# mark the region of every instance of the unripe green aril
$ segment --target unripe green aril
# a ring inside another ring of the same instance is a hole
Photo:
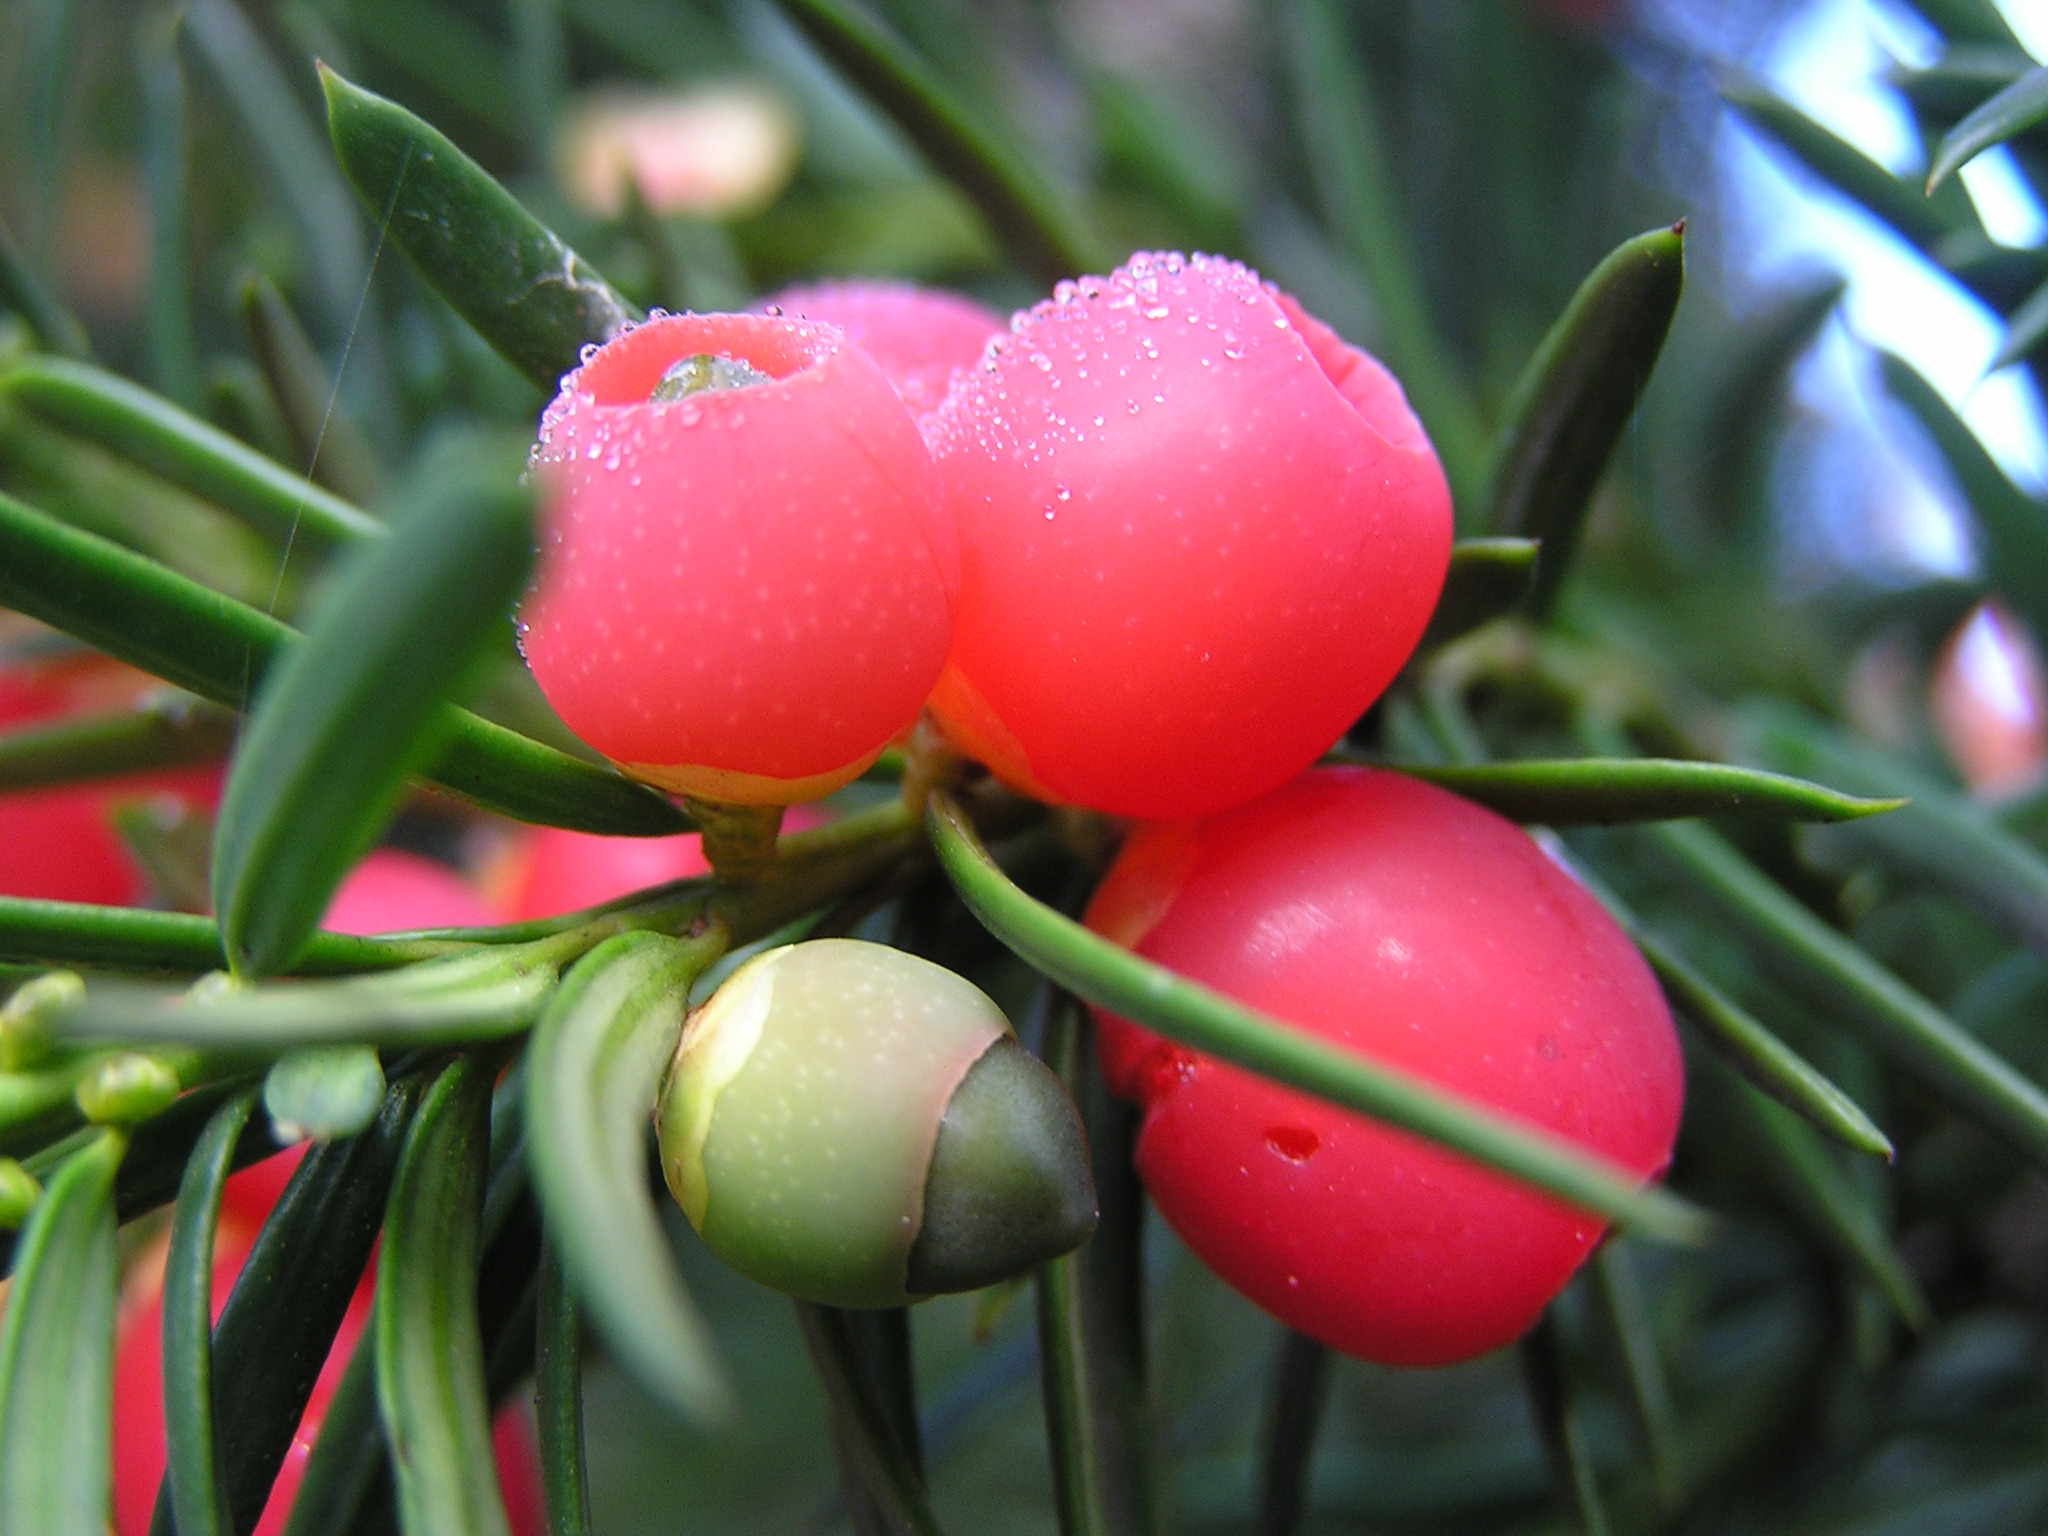
[[[48,1056],[50,1043],[49,1020],[53,1015],[83,999],[85,989],[83,979],[73,971],[57,971],[38,976],[18,987],[0,1009],[0,1071],[14,1072],[31,1070]]]
[[[0,1156],[0,1229],[17,1229],[25,1223],[41,1194],[42,1186],[17,1159]]]
[[[180,1082],[176,1067],[159,1055],[138,1053],[124,1053],[105,1058],[88,1071],[75,1090],[76,1103],[87,1120],[98,1125],[135,1125],[167,1110],[180,1094]]]
[[[1055,1077],[1017,1043],[1001,1010],[973,985],[941,967],[887,946],[832,938],[773,949],[739,968],[686,1026],[656,1111],[662,1161],[669,1188],[711,1250],[751,1279],[806,1299],[838,1306],[887,1307],[934,1294],[980,1288],[1072,1250],[1092,1232],[1097,1212],[1085,1141],[1073,1103]]]

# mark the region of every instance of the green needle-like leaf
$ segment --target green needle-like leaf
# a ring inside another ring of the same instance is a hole
[[[1079,1007],[1062,995],[1051,999],[1044,1058],[1076,1099],[1088,1139],[1100,1214],[1096,1233],[1080,1250],[1049,1262],[1037,1271],[1037,1315],[1047,1436],[1053,1468],[1055,1498],[1063,1536],[1149,1536],[1159,1528],[1151,1456],[1153,1439],[1146,1391],[1143,1252],[1144,1198],[1132,1160],[1137,1117],[1132,1107],[1112,1097],[1095,1066],[1090,1023]]]
[[[648,1187],[646,1141],[650,1111],[679,1037],[690,984],[725,948],[721,930],[715,926],[701,939],[684,941],[643,933],[620,935],[598,946],[571,970],[537,1024],[530,1047],[526,1080],[528,1153],[536,1189],[576,1295],[624,1368],[660,1401],[690,1418],[708,1421],[730,1413],[730,1392],[714,1346],[677,1269]]]
[[[135,66],[142,111],[142,168],[149,196],[148,352],[152,377],[162,394],[189,410],[199,408],[203,392],[193,306],[190,240],[190,200],[186,79],[178,51],[179,10],[173,5],[151,7],[136,33]]]
[[[1931,1314],[1917,1281],[1878,1222],[1869,1202],[1855,1189],[1813,1130],[1781,1107],[1743,1085],[1730,1083],[1716,1096],[1749,1145],[1745,1149],[1780,1196],[1820,1242],[1864,1274],[1910,1327],[1925,1328]]]
[[[2039,1167],[2048,1168],[2048,1095],[1858,947],[1801,905],[1713,832],[1690,822],[1651,825],[1638,833],[1689,887],[1709,899],[1755,947],[1761,961],[1829,1010],[1830,1017],[1857,1031],[1875,1048],[1952,1105],[2000,1135]]]
[[[133,708],[0,734],[0,791],[35,788],[222,761],[232,745],[238,721],[233,713],[186,695],[164,692]]]
[[[1696,1026],[1718,1056],[1753,1085],[1852,1149],[1889,1160],[1896,1154],[1892,1142],[1855,1101],[1685,961],[1675,950],[1631,923],[1631,933],[1671,1000]]]
[[[480,1229],[489,1152],[493,1063],[467,1055],[446,1066],[429,1090],[412,1125],[391,1193],[379,1270],[374,1320],[378,1398],[394,1467],[401,1527],[408,1536],[509,1536],[510,1526],[496,1472],[477,1300]]]
[[[258,363],[292,441],[294,465],[303,466],[309,478],[352,501],[365,502],[378,495],[382,478],[374,454],[359,432],[350,413],[336,397],[335,381],[282,294],[267,277],[258,273],[243,288],[242,309]]]
[[[241,710],[272,664],[300,637],[283,623],[103,539],[73,528],[0,494],[0,605],[14,608],[217,703]],[[465,801],[521,819],[614,835],[661,835],[690,829],[688,818],[659,794],[609,771],[459,710],[448,710],[441,756],[421,777]]]
[[[60,1038],[142,1044],[187,1044],[206,1048],[263,1053],[317,1046],[429,1047],[502,1038],[527,1028],[537,1015],[555,978],[554,966],[542,959],[492,953],[455,957],[372,977],[232,989],[198,999],[164,988],[95,979],[81,1003],[55,1017],[51,1025]]]
[[[1384,319],[1387,355],[1438,450],[1458,506],[1464,510],[1483,492],[1485,436],[1478,412],[1433,319],[1387,159],[1377,108],[1346,31],[1346,7],[1329,0],[1290,0],[1281,10],[1283,52],[1300,127],[1299,139],[1325,218],[1363,272]]]
[[[1609,1536],[1611,1527],[1600,1488],[1580,1397],[1569,1377],[1553,1305],[1521,1340],[1518,1349],[1534,1419],[1552,1470],[1552,1481],[1580,1536]]]
[[[1045,283],[1105,270],[1105,253],[1035,169],[959,100],[914,51],[878,23],[842,0],[776,0],[780,8],[814,45],[897,122],[936,168],[972,200],[1020,264]]]
[[[0,224],[0,308],[14,311],[25,319],[43,346],[66,356],[84,358],[90,351],[83,327],[57,300],[36,275],[4,224]]]
[[[359,1137],[316,1145],[308,1152],[264,1227],[218,1323],[213,1350],[215,1378],[235,1388],[215,1398],[215,1435],[223,1463],[223,1486],[238,1531],[252,1530],[288,1451],[310,1395],[377,1240],[406,1134],[427,1086],[417,1073],[395,1082],[374,1125]]]
[[[1310,1469],[1327,1402],[1331,1359],[1328,1346],[1288,1328],[1274,1369],[1261,1459],[1256,1536],[1294,1536],[1301,1527],[1308,1501]]]
[[[217,824],[212,891],[232,966],[238,973],[267,974],[286,969],[312,933],[343,876],[381,831],[410,770],[428,766],[438,753],[433,727],[441,706],[472,672],[486,645],[503,626],[531,568],[533,536],[528,500],[452,464],[428,477],[393,521],[390,534],[355,557],[328,594],[304,638],[265,679],[223,791]]]
[[[0,962],[52,965],[88,964],[115,970],[198,974],[219,969],[226,963],[218,928],[212,919],[186,914],[0,896]],[[439,956],[470,946],[437,940],[387,939],[324,934],[316,936],[299,959],[299,973],[312,975],[388,969]]]
[[[1665,1190],[1639,1184],[1633,1175],[1551,1132],[1516,1123],[1453,1093],[1324,1042],[1249,1009],[1103,939],[1021,891],[989,857],[962,811],[943,793],[931,799],[926,823],[940,860],[960,897],[991,932],[1034,968],[1085,999],[1191,1047],[1430,1140],[1579,1207],[1648,1235],[1681,1242],[1699,1241],[1707,1228],[1704,1213]]]
[[[1683,224],[1645,233],[1618,246],[1584,281],[1525,369],[1510,402],[1494,466],[1487,526],[1494,533],[1532,538],[1541,542],[1532,601],[1540,609],[1548,604],[1572,561],[1596,485],[1655,367],[1684,286]]]
[[[216,1231],[224,1187],[233,1165],[234,1152],[257,1100],[254,1090],[244,1090],[224,1104],[208,1123],[186,1167],[173,1219],[163,1281],[162,1317],[167,1463],[153,1528],[166,1536],[236,1536],[221,1489],[221,1469],[214,1438],[211,1299]]]
[[[1586,758],[1459,766],[1400,764],[1397,770],[1451,790],[1515,821],[1553,825],[1592,825],[1675,819],[1721,814],[1765,815],[1792,821],[1844,821],[1897,809],[1904,800],[1859,798],[1781,774],[1723,764],[1666,759]]]
[[[2048,282],[2044,282],[2012,312],[2008,320],[2007,335],[1986,371],[1992,372],[2032,356],[2048,338]]]
[[[348,1536],[385,1528],[369,1524],[372,1509],[388,1509],[392,1501],[389,1461],[376,1405],[375,1338],[373,1333],[360,1340],[326,1410],[283,1536]]]
[[[1931,250],[1952,234],[1981,229],[1966,196],[1956,187],[1946,188],[1940,197],[1929,199],[1922,189],[1901,178],[1800,111],[1760,81],[1730,75],[1721,81],[1721,94],[1749,120],[1776,140],[1825,182],[1861,204],[1921,250]]]
[[[1459,539],[1453,546],[1445,583],[1426,631],[1417,648],[1418,654],[1448,642],[1511,609],[1529,594],[1535,575],[1539,545],[1532,539],[1505,537]]]
[[[1934,152],[1925,187],[1930,196],[1946,178],[1986,149],[2014,137],[2029,128],[2048,121],[2048,65],[2040,66],[2005,87],[1957,123],[1942,139]]]
[[[880,1528],[904,1536],[943,1536],[928,1504],[924,1484],[911,1458],[890,1428],[884,1408],[864,1374],[848,1311],[798,1300],[794,1305],[832,1417],[835,1437],[842,1454],[850,1459],[858,1490],[872,1499],[881,1516]]]
[[[2038,633],[2048,633],[2048,510],[2013,484],[1946,400],[1908,363],[1888,353],[1880,353],[1880,364],[1887,389],[1926,427],[1969,504],[1979,530],[1990,583],[2020,609]]]
[[[1666,1509],[1676,1509],[1683,1488],[1681,1440],[1667,1374],[1631,1245],[1625,1241],[1604,1243],[1595,1254],[1591,1265],[1608,1323],[1620,1348],[1629,1386],[1630,1405],[1641,1429],[1660,1501]]]
[[[581,1322],[560,1257],[552,1243],[544,1243],[539,1277],[535,1385],[536,1425],[541,1476],[546,1500],[549,1536],[590,1536],[591,1524],[587,1468],[585,1462],[581,1377]]]
[[[119,1274],[113,1194],[127,1139],[118,1129],[99,1130],[50,1177],[16,1248],[12,1287],[0,1325],[0,1529],[30,1536],[104,1536],[110,1523],[111,1383]]]
[[[2048,956],[2048,857],[2003,827],[1984,808],[1882,749],[1848,736],[1785,704],[1761,703],[1744,709],[1737,717],[1739,754],[1785,771],[1814,774],[1863,792],[1908,795],[1912,803],[1892,816],[1826,833],[1826,842],[1868,850],[1893,867],[1954,893],[2035,951]]]
[[[20,359],[0,375],[0,395],[43,420],[71,431],[218,505],[283,542],[306,537],[329,545],[378,535],[383,525],[369,514],[159,396],[112,373],[83,363],[53,358]]]
[[[487,342],[542,389],[552,393],[562,375],[578,366],[582,347],[605,342],[638,312],[495,180],[436,129],[391,101],[355,86],[322,66],[331,138],[343,167],[387,237]]]

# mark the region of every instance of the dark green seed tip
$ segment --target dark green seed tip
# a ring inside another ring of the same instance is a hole
[[[1097,1221],[1097,1205],[1086,1142],[1074,1104],[1056,1077],[1010,1036],[992,1043],[955,1089],[942,1117],[926,1186],[922,1224],[908,1261],[907,1288],[914,1296],[977,1290],[1074,1250],[1092,1234]]]
[[[651,403],[670,403],[698,393],[741,389],[772,382],[772,377],[744,360],[723,355],[696,354],[672,364],[657,384],[651,396]]]

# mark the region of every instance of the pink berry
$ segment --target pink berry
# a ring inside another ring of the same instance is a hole
[[[533,828],[507,858],[500,898],[506,920],[519,922],[562,915],[598,905],[668,882],[710,874],[698,833],[655,838],[609,837],[554,828]],[[782,824],[784,834],[822,825],[829,818],[812,806],[791,807]]]
[[[916,425],[877,367],[827,324],[751,314],[661,317],[613,339],[570,376],[544,416],[536,462],[544,499],[540,577],[523,613],[525,654],[541,687],[572,730],[635,777],[673,791],[737,803],[784,804],[815,798],[856,777],[916,716],[942,665],[948,640],[958,555],[940,484]]]
[[[323,919],[322,927],[331,932],[354,935],[369,935],[445,927],[481,927],[501,921],[483,897],[455,870],[422,856],[394,848],[380,848],[371,852],[341,883]]]
[[[1450,496],[1433,450],[1392,376],[1244,267],[1217,258],[1138,254],[1110,277],[1082,279],[1019,319],[982,366],[963,374],[926,427],[960,526],[963,572],[953,648],[931,705],[954,740],[1013,785],[1042,797],[1147,819],[1209,814],[1279,786],[1322,754],[1386,687],[1419,639],[1443,582],[1451,536]]]
[[[1004,318],[978,303],[949,292],[890,281],[844,280],[788,288],[762,302],[763,309],[839,326],[851,342],[874,361],[913,414],[921,415],[937,407],[945,398],[953,372],[976,363],[990,339],[1005,330]]]
[[[1659,988],[1636,950],[1598,902],[1513,824],[1446,791],[1388,772],[1336,767],[1313,771],[1263,799],[1206,821],[1143,826],[1132,835],[1088,910],[1088,925],[1144,955],[1281,1020],[1602,1153],[1648,1180],[1669,1164],[1684,1088],[1678,1042]],[[1102,1016],[1098,1050],[1109,1086],[1144,1107],[1137,1165],[1164,1218],[1223,1279],[1292,1326],[1345,1352],[1401,1366],[1450,1363],[1510,1342],[1528,1328],[1602,1236],[1603,1222],[1410,1136],[1184,1049],[1117,1018]]]

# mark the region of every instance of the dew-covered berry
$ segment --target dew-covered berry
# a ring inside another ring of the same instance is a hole
[[[944,660],[958,552],[935,471],[915,424],[881,372],[832,325],[764,315],[663,316],[622,334],[588,357],[544,415],[535,465],[543,497],[539,577],[522,615],[524,653],[549,701],[578,735],[634,777],[678,793],[734,803],[788,804],[818,797],[857,776],[916,716]]]
[[[1647,1181],[1668,1165],[1684,1089],[1676,1033],[1654,977],[1607,911],[1517,826],[1443,790],[1390,772],[1338,767],[1313,771],[1266,798],[1205,821],[1150,825],[1133,833],[1087,911],[1088,925],[1143,955],[1315,1035],[1602,1153]],[[1450,1363],[1510,1342],[1528,1328],[1602,1236],[1603,1221],[1407,1134],[1184,1049],[1124,1020],[1101,1016],[1098,1051],[1109,1086],[1144,1109],[1136,1163],[1163,1217],[1224,1280],[1293,1327],[1350,1354],[1402,1366]]]
[[[954,372],[977,363],[990,340],[1005,329],[1004,317],[961,295],[899,282],[849,279],[788,288],[763,301],[762,309],[832,324],[844,330],[849,340],[874,361],[913,414],[920,415],[937,407],[945,398]]]
[[[1050,799],[1147,819],[1209,814],[1279,786],[1322,754],[1385,688],[1421,636],[1447,570],[1452,521],[1446,481],[1426,436],[1389,373],[1238,263],[1202,256],[1138,255],[1107,278],[1083,278],[1024,315],[925,423],[960,529],[963,575],[952,651],[932,705],[953,740],[1014,786]]]

